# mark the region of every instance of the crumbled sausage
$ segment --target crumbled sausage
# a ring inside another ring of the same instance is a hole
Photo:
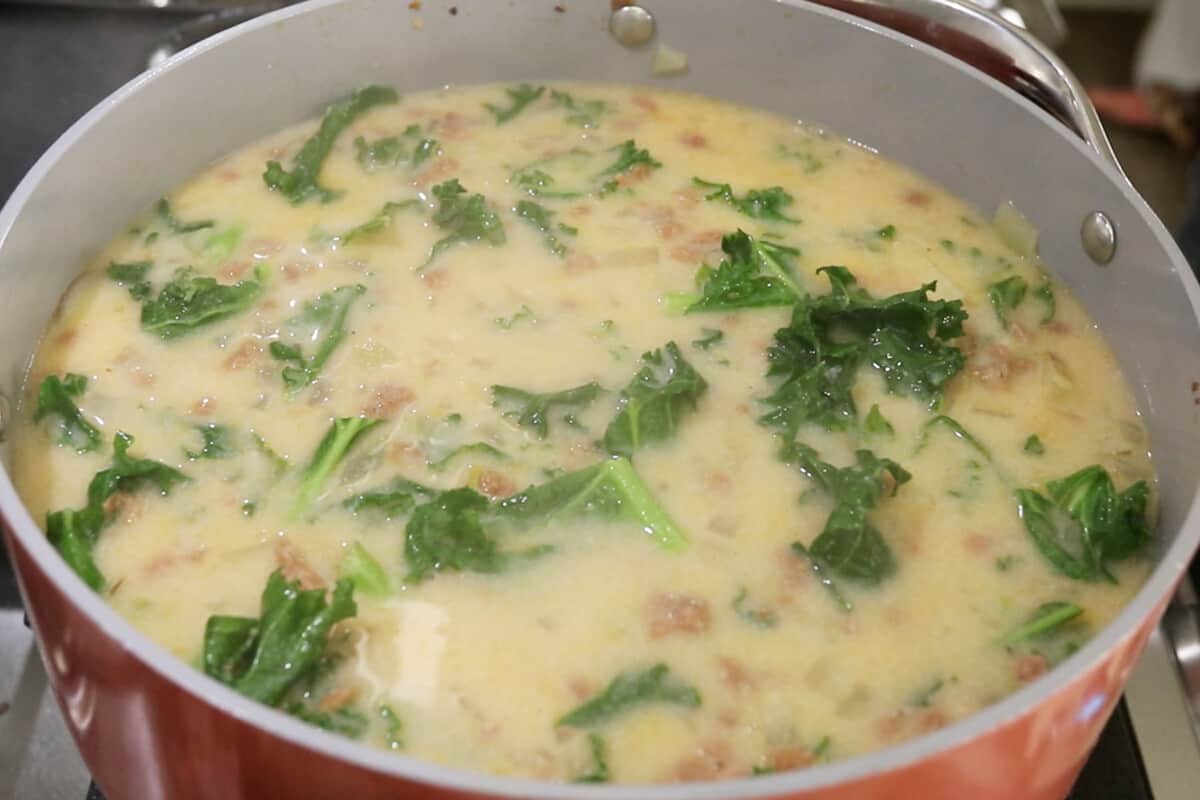
[[[681,781],[701,781],[714,779],[726,773],[732,762],[732,748],[725,740],[707,742],[692,755],[684,758],[677,764],[674,773],[675,779]]]
[[[480,492],[492,498],[508,497],[515,493],[518,487],[509,477],[497,471],[491,470],[485,470],[478,476],[478,488]]]
[[[816,761],[816,757],[808,747],[798,746],[794,746],[775,750],[770,754],[769,761],[771,768],[777,772],[788,771],[805,767],[812,765]]]
[[[300,550],[284,539],[280,539],[276,543],[274,551],[276,561],[285,579],[291,582],[299,581],[301,589],[308,589],[323,588],[325,583],[322,577],[308,564]]]
[[[1018,658],[1015,665],[1015,672],[1017,680],[1022,683],[1029,683],[1044,674],[1048,669],[1048,660],[1040,654],[1028,654]]]
[[[362,415],[371,419],[385,419],[393,415],[401,408],[411,403],[415,398],[414,392],[404,387],[388,384],[384,384],[377,388],[362,409]]]
[[[711,614],[708,603],[702,598],[686,594],[672,593],[663,593],[655,596],[651,601],[647,610],[648,632],[651,639],[660,639],[673,633],[700,634],[705,632],[711,627]]]

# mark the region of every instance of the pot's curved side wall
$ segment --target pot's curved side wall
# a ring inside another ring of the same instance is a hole
[[[320,800],[343,797],[358,800],[474,800],[488,795],[448,790],[367,771],[317,751],[297,746],[222,712],[153,670],[106,634],[41,572],[5,526],[4,531],[51,683],[68,726],[96,780],[112,800]],[[915,796],[928,800],[1060,800],[1066,795],[1089,754],[1166,603],[1165,597],[1156,612],[1115,649],[1046,702],[984,736],[920,762],[828,789],[782,795],[799,800],[890,800]]]

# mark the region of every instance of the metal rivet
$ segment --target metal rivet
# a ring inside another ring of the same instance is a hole
[[[645,9],[635,5],[628,5],[615,10],[610,17],[610,32],[621,44],[627,47],[638,47],[646,44],[653,38],[655,31],[655,21],[653,15]]]
[[[1083,249],[1093,262],[1101,266],[1106,265],[1112,260],[1115,254],[1117,243],[1117,236],[1115,227],[1107,215],[1099,211],[1093,211],[1084,218],[1080,232]]]

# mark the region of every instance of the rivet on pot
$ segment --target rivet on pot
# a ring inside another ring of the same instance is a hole
[[[1099,211],[1093,211],[1084,218],[1081,228],[1081,242],[1085,252],[1095,264],[1103,266],[1108,264],[1114,258],[1117,242],[1116,229],[1111,220],[1107,215]]]
[[[610,18],[610,31],[614,38],[623,45],[630,48],[642,46],[649,42],[653,38],[655,31],[655,21],[653,15],[648,11],[636,5],[627,5],[614,10]]]

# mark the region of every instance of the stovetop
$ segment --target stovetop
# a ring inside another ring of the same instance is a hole
[[[0,0],[0,157],[0,205],[27,170],[53,140],[91,106],[144,68],[149,54],[170,30],[188,18],[154,11],[108,11],[7,5]],[[1189,717],[1174,661],[1161,636],[1156,635],[1070,797],[1074,800],[1175,800],[1195,797],[1200,781],[1200,748]],[[15,581],[5,553],[0,547],[0,784],[13,800],[103,800],[72,743],[50,691],[22,611]]]

